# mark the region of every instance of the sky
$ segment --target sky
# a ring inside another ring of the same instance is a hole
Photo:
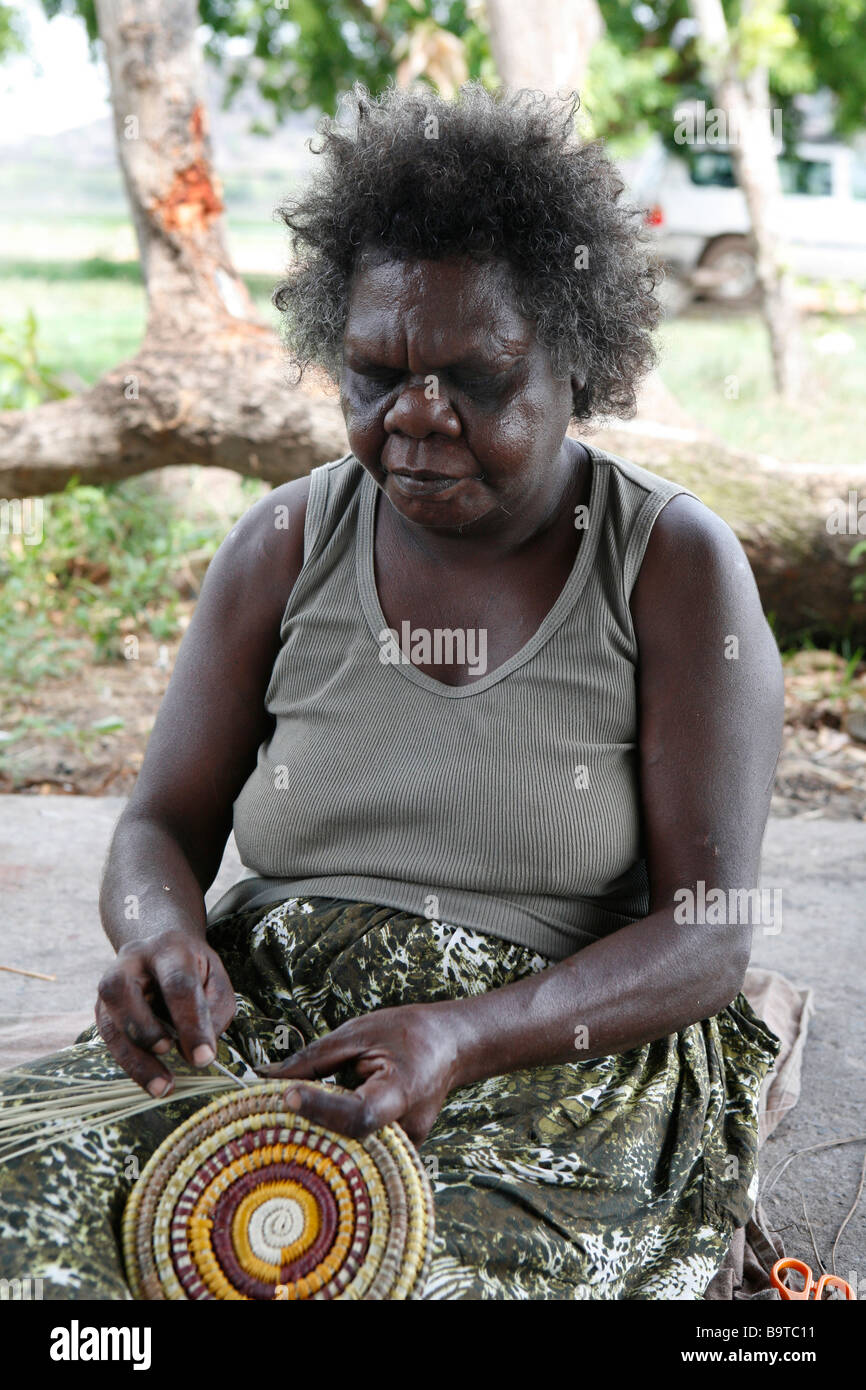
[[[84,24],[81,20],[60,15],[48,22],[39,0],[22,0],[20,7],[29,29],[28,54],[11,58],[0,66],[0,143],[17,142],[28,135],[51,135],[110,115],[107,74],[103,63],[90,61]]]

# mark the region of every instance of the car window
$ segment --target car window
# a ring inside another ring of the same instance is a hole
[[[866,155],[854,155],[851,161],[851,197],[859,199],[866,199]]]
[[[832,165],[830,161],[805,159],[790,156],[779,159],[778,164],[783,193],[813,196],[831,196],[833,191],[832,182]],[[692,153],[689,166],[691,180],[695,185],[731,188],[736,187],[736,179],[730,154],[717,150],[700,150]],[[858,197],[866,197],[866,158],[860,169],[860,191],[853,194]]]
[[[714,150],[693,151],[690,163],[690,174],[692,182],[699,186],[712,186],[730,188],[736,187],[736,183],[731,156],[725,152]]]
[[[783,193],[813,196],[832,196],[832,166],[829,161],[807,160],[785,156],[778,161]]]

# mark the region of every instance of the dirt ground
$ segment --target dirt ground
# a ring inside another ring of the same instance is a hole
[[[166,688],[180,638],[165,645],[143,638],[138,659],[94,666],[83,647],[80,667],[74,676],[46,681],[34,691],[5,702],[0,727],[0,793],[92,795],[127,795],[133,786],[161,698]],[[845,661],[831,652],[803,651],[786,662],[786,720],[784,749],[778,766],[772,812],[777,816],[866,820],[866,665],[848,683],[845,678]],[[105,732],[93,727],[106,719],[119,726]],[[194,604],[189,602],[180,619],[187,626]]]

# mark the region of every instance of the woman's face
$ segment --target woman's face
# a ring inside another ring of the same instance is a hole
[[[535,510],[561,481],[557,467],[572,409],[572,382],[553,378],[548,351],[537,340],[533,326],[514,307],[507,266],[500,262],[482,265],[464,259],[445,261],[388,261],[359,270],[353,283],[345,332],[341,400],[351,449],[401,515],[413,523],[438,530],[472,526],[487,533],[506,526],[510,517]]]

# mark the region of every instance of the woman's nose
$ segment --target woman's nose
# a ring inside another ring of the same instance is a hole
[[[462,432],[461,423],[446,396],[440,395],[438,379],[428,376],[423,384],[414,384],[405,386],[384,418],[384,426],[387,431],[404,433],[413,437],[422,438],[432,433],[441,433],[455,438]]]

